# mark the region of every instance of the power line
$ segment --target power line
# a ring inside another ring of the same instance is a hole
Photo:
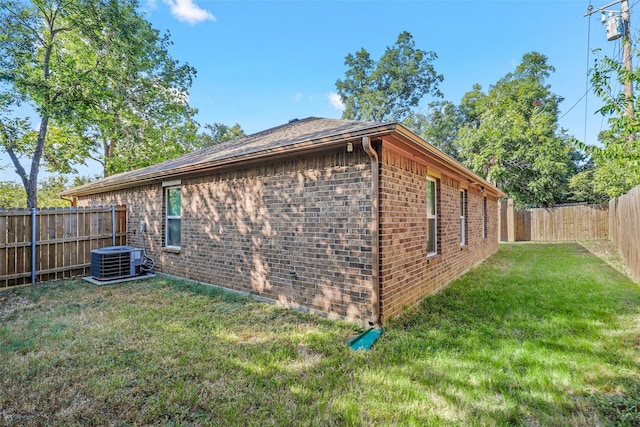
[[[593,87],[593,85],[589,86],[588,86],[584,94],[561,116],[560,116],[558,120],[562,119],[563,118],[577,106],[582,100],[582,99],[586,98],[588,94]],[[587,110],[585,106],[585,108],[585,142],[586,140],[586,124]]]

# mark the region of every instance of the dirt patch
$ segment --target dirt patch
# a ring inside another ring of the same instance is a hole
[[[14,313],[28,309],[36,305],[30,299],[17,295],[7,295],[9,294],[1,295],[0,293],[0,322],[5,322],[11,319]]]

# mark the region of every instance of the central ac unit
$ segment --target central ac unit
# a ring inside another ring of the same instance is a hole
[[[140,273],[140,268],[142,264],[142,250],[129,246],[110,246],[97,249],[91,251],[91,274],[95,279],[103,281],[106,280],[113,280],[138,276]]]

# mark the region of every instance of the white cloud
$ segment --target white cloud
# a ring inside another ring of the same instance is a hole
[[[343,111],[345,108],[345,106],[342,101],[339,95],[336,93],[331,92],[327,95],[327,99],[328,99],[331,106],[337,110]]]
[[[297,92],[294,96],[296,102],[297,102],[301,101],[304,97],[304,94],[300,92]]]
[[[201,8],[197,5],[193,3],[193,0],[163,0],[169,6],[172,14],[180,21],[187,22],[192,25],[205,21],[214,21],[216,20],[215,16],[208,11]]]

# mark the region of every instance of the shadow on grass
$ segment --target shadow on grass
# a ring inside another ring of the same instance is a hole
[[[454,422],[484,423],[490,418],[499,424],[536,425],[596,425],[612,423],[616,425],[639,425],[638,390],[638,325],[640,321],[640,289],[624,277],[574,245],[508,245],[483,266],[467,275],[438,295],[426,299],[418,309],[393,322],[382,351],[393,356],[396,367],[389,366],[391,376],[404,374],[420,380],[425,392],[435,392],[445,403]],[[517,268],[503,268],[510,263],[517,263]],[[388,364],[389,360],[381,359],[381,365]]]
[[[331,321],[270,306],[213,288],[163,278],[102,288],[69,284],[16,293],[11,299],[21,303],[0,324],[0,409],[0,424],[29,425],[54,424],[101,424],[107,419],[115,424],[230,425],[638,425],[638,326],[640,322],[640,289],[576,245],[503,245],[497,255],[402,317],[387,324],[384,335],[369,352],[352,352],[345,343],[359,331],[353,324]]]

